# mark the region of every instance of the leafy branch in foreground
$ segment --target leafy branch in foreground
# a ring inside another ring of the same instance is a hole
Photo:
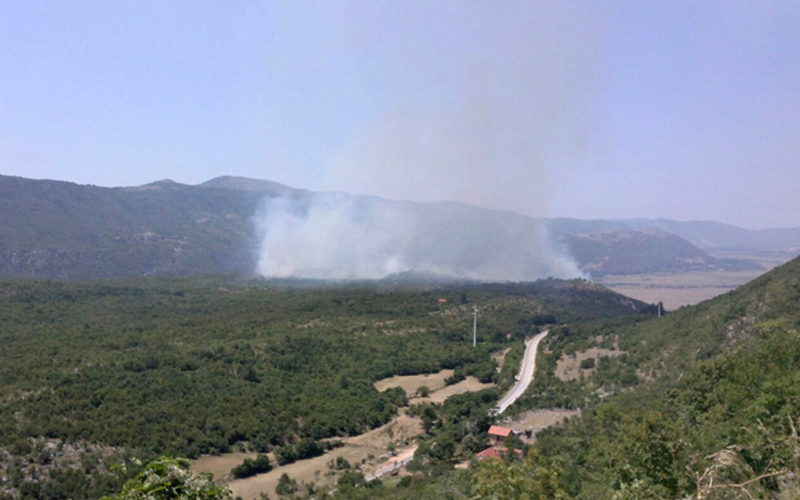
[[[189,461],[185,459],[179,459],[168,457],[161,457],[148,464],[143,471],[134,478],[128,481],[120,494],[104,497],[100,500],[229,500],[233,498],[230,490],[226,487],[214,484],[210,474],[194,475],[189,468]]]

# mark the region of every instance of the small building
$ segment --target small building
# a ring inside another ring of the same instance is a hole
[[[502,457],[499,451],[494,447],[490,447],[476,454],[475,458],[478,460],[481,460],[489,458],[495,459],[502,460]]]
[[[493,446],[499,445],[503,443],[507,437],[511,434],[512,430],[508,428],[492,425],[488,432],[490,440]]]
[[[490,459],[488,458],[494,459],[503,460],[505,456],[510,452],[506,447],[498,447],[492,446],[480,452],[475,455],[476,460]],[[511,452],[518,458],[522,458],[522,450],[515,449]]]

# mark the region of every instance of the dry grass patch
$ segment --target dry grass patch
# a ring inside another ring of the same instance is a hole
[[[349,445],[376,448],[388,448],[389,444],[393,444],[397,446],[405,445],[411,442],[412,439],[423,432],[421,421],[419,418],[407,415],[404,409],[401,409],[401,413],[387,424],[360,435],[346,438],[342,441]]]
[[[733,290],[765,273],[767,269],[735,272],[729,271],[693,272],[672,274],[628,275],[607,275],[595,281],[600,284],[629,297],[649,303],[663,302],[666,309],[673,310],[685,305],[693,305]],[[772,262],[761,262],[768,269],[777,264]]]
[[[499,374],[502,370],[505,360],[506,356],[511,349],[512,348],[507,348],[499,352],[492,354],[491,358],[497,363],[497,371]]]
[[[625,354],[625,351],[594,347],[582,352],[579,352],[572,356],[565,354],[559,359],[555,371],[555,376],[564,382],[579,379],[582,375],[585,377],[591,376],[594,372],[596,368],[582,369],[580,365],[582,361],[592,358],[596,360],[603,356],[613,357]]]
[[[482,383],[476,378],[469,375],[466,379],[454,384],[432,392],[428,397],[422,398],[414,398],[409,404],[434,403],[442,403],[451,396],[468,392],[476,392],[496,385],[492,383]]]
[[[231,475],[231,469],[236,466],[240,465],[247,458],[255,459],[256,453],[235,452],[219,455],[203,455],[191,462],[191,468],[195,473],[206,472],[213,474],[214,478],[220,480],[229,479]]]
[[[528,411],[517,416],[512,419],[504,420],[501,425],[511,428],[518,432],[524,433],[530,430],[531,438],[527,438],[523,433],[520,437],[525,441],[531,442],[535,440],[535,434],[544,429],[561,423],[566,419],[580,414],[579,410],[551,409],[539,410]]]
[[[272,499],[277,497],[275,489],[282,474],[286,473],[290,478],[296,480],[301,492],[305,492],[305,485],[314,483],[315,488],[334,486],[340,474],[332,472],[328,465],[330,461],[340,456],[344,458],[353,465],[358,464],[372,456],[378,456],[385,453],[383,449],[346,445],[321,456],[278,467],[267,473],[254,476],[249,478],[231,481],[227,484],[235,496],[241,496],[244,500],[258,499],[262,492],[267,493]]]
[[[411,375],[405,376],[395,376],[379,380],[374,383],[375,388],[381,392],[393,387],[400,387],[404,389],[409,396],[416,394],[419,388],[423,386],[427,387],[431,391],[435,391],[445,387],[445,379],[453,375],[453,370],[447,369],[434,374]]]
[[[282,466],[276,466],[270,472],[243,479],[230,480],[227,484],[236,496],[241,496],[244,500],[258,499],[263,491],[273,498],[277,497],[275,490],[281,475],[285,473],[296,481],[301,490],[305,493],[305,485],[314,483],[315,488],[335,487],[341,471],[331,471],[329,463],[339,457],[343,457],[354,467],[358,464],[366,475],[370,475],[383,464],[392,458],[388,451],[391,444],[401,454],[414,447],[413,439],[423,431],[420,418],[408,416],[402,409],[400,415],[388,423],[361,435],[343,439],[345,446],[330,451],[321,456]],[[192,469],[196,472],[212,472],[216,478],[229,478],[231,468],[240,464],[246,458],[254,458],[256,453],[232,453],[219,456],[204,456],[192,462]],[[270,456],[274,465],[274,457]]]

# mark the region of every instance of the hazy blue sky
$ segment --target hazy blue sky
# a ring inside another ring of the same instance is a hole
[[[424,201],[451,199],[538,216],[633,217],[717,220],[749,227],[800,226],[800,2],[740,1],[441,1],[353,2],[155,1],[69,2],[0,0],[0,174],[57,179],[108,186],[136,185],[166,178],[193,185],[223,174],[274,180],[297,187]]]

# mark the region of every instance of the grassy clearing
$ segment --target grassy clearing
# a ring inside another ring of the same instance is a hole
[[[469,392],[475,392],[495,386],[493,383],[482,383],[476,378],[472,376],[468,376],[465,380],[432,392],[428,397],[422,398],[416,398],[410,401],[410,404],[433,403],[442,403],[449,397],[457,394],[461,394]]]
[[[332,471],[328,465],[338,457],[343,457],[354,466],[359,465],[364,473],[368,475],[372,473],[390,458],[389,451],[390,445],[400,453],[414,446],[413,441],[422,431],[422,426],[419,418],[409,416],[402,412],[389,423],[360,435],[343,439],[345,446],[330,451],[321,456],[278,467],[267,473],[239,480],[229,480],[227,484],[236,496],[240,496],[246,500],[259,498],[261,492],[266,492],[272,498],[276,497],[275,489],[282,474],[286,473],[303,488],[308,484],[314,483],[315,488],[335,486],[341,472]],[[192,462],[192,469],[196,472],[209,472],[219,479],[230,478],[230,469],[240,464],[246,458],[254,458],[256,453],[230,453],[216,456],[203,456]]]
[[[330,451],[321,456],[278,467],[267,473],[239,480],[230,480],[227,484],[236,496],[241,496],[244,500],[257,499],[263,491],[272,497],[276,496],[275,489],[282,474],[286,473],[302,488],[313,483],[315,488],[334,487],[341,472],[330,470],[329,463],[342,456],[355,467],[357,463],[366,476],[372,474],[393,457],[389,453],[390,446],[399,455],[414,449],[414,439],[423,432],[420,418],[410,416],[402,412],[387,424],[362,434],[343,439],[345,446]],[[452,370],[443,370],[435,374],[411,376],[396,376],[376,382],[376,389],[383,390],[399,386],[412,393],[424,385],[435,390],[426,398],[416,398],[412,404],[427,402],[443,403],[450,396],[492,387],[494,384],[483,384],[472,376],[452,386],[444,386],[444,379],[452,375]],[[230,470],[247,458],[255,458],[255,453],[232,453],[216,456],[203,456],[191,463],[195,472],[210,472],[217,478],[230,478]]]
[[[374,383],[375,388],[381,392],[393,387],[402,387],[410,397],[414,395],[420,387],[425,386],[431,391],[436,391],[445,387],[445,379],[453,375],[453,370],[446,369],[437,373],[431,374],[400,376],[395,376],[379,380]]]
[[[261,492],[266,492],[272,499],[277,496],[275,489],[282,474],[286,473],[291,478],[297,481],[298,486],[305,492],[305,485],[314,483],[315,488],[335,485],[339,475],[329,468],[328,463],[340,456],[352,464],[360,464],[362,460],[366,461],[370,456],[378,456],[383,453],[383,449],[350,445],[346,445],[321,456],[306,460],[302,460],[284,466],[276,467],[270,472],[239,480],[233,480],[228,484],[235,496],[241,496],[244,500],[258,499]]]
[[[497,369],[498,373],[501,372],[504,365],[506,356],[511,349],[512,348],[507,348],[492,355],[492,359],[497,363]]]
[[[596,360],[603,356],[613,357],[623,355],[625,351],[607,349],[594,347],[581,352],[576,352],[573,357],[564,353],[558,361],[555,371],[555,376],[565,382],[579,379],[581,375],[588,377],[592,375],[596,368],[581,369],[580,365],[582,361],[592,358]]]
[[[315,488],[334,487],[341,473],[330,469],[329,463],[341,456],[354,466],[358,465],[366,475],[373,473],[380,465],[390,459],[389,450],[390,444],[400,452],[407,448],[412,447],[414,438],[422,432],[421,420],[402,413],[389,423],[358,436],[343,439],[345,446],[331,451],[321,456],[278,467],[267,473],[244,479],[230,481],[228,485],[236,496],[240,496],[246,500],[259,498],[260,492],[266,492],[272,498],[276,497],[275,489],[282,474],[286,473],[291,478],[295,480],[302,489],[305,485],[313,483]],[[219,469],[223,467],[237,465],[245,458],[246,454],[237,454],[240,462],[229,465],[233,462],[228,456],[212,457],[203,457],[194,462],[193,469],[212,472],[214,468]]]
[[[220,480],[226,480],[230,477],[232,468],[241,464],[247,458],[255,459],[256,453],[235,452],[219,455],[204,455],[191,462],[191,468],[195,473],[206,472],[213,474],[214,478]]]
[[[536,433],[551,426],[558,425],[566,419],[580,414],[579,410],[551,409],[542,410],[527,411],[511,419],[507,419],[501,422],[501,425],[511,428],[518,432],[532,431],[530,441],[534,441]],[[527,440],[526,435],[522,433],[521,438]]]

